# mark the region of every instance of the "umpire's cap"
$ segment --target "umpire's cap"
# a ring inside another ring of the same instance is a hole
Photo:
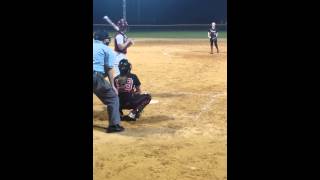
[[[103,31],[97,31],[96,33],[95,31],[94,38],[96,40],[102,41],[106,39],[110,39],[111,38],[108,33],[109,32]]]

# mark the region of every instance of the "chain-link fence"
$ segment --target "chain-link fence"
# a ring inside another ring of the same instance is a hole
[[[173,37],[196,38],[207,38],[206,33],[209,29],[210,28],[210,24],[174,24],[172,25],[129,25],[128,28],[127,33],[132,36],[137,37],[160,37],[169,38]],[[98,31],[106,31],[110,33],[112,35],[114,35],[115,31],[110,24],[94,24],[93,27],[93,32]],[[216,26],[217,30],[223,34],[223,37],[226,38],[227,26],[227,24],[216,24]]]

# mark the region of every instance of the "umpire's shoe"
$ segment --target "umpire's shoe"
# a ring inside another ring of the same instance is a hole
[[[107,129],[107,133],[120,132],[124,131],[125,128],[121,126],[118,124],[117,125],[113,125],[108,127]]]

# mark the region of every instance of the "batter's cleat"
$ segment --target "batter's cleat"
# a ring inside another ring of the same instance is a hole
[[[109,133],[117,132],[121,132],[124,131],[124,127],[123,127],[118,124],[117,125],[113,125],[108,127],[106,132]]]

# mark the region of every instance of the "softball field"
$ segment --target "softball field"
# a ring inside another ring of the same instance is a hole
[[[121,122],[125,128],[125,132],[108,134],[104,131],[108,124],[107,113],[102,103],[93,94],[93,138],[94,150],[93,158],[94,180],[227,180],[227,174],[227,43],[227,39],[218,39],[220,53],[211,54],[208,39],[146,39],[140,38],[135,40],[135,45],[128,49],[128,58],[132,65],[132,73],[137,74],[142,84],[141,89],[151,94],[153,99],[158,100],[158,103],[148,105],[139,120],[135,122]],[[114,47],[113,42],[109,46]]]

